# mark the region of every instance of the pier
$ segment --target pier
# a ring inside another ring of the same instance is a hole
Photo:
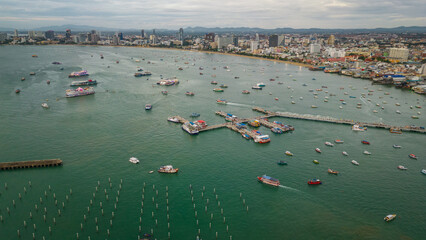
[[[0,170],[11,170],[18,169],[35,168],[48,167],[61,166],[62,164],[62,160],[58,159],[49,159],[47,160],[38,160],[26,161],[12,162],[8,162],[0,163]]]

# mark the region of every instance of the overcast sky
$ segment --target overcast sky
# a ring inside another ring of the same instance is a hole
[[[0,0],[0,27],[28,29],[45,26],[53,26],[66,24],[85,25],[123,29],[129,28],[144,29],[158,28],[175,29],[192,26],[215,27],[250,27],[273,28],[281,27],[304,28],[368,28],[406,26],[426,26],[426,0],[267,0],[127,0]]]

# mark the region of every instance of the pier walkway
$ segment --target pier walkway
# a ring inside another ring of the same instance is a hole
[[[48,160],[38,160],[26,161],[12,162],[8,162],[0,163],[0,170],[9,170],[18,169],[35,168],[46,167],[61,166],[62,164],[62,160],[58,159],[50,159]]]

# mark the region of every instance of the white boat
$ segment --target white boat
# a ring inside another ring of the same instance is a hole
[[[285,154],[289,156],[293,156],[293,153],[289,152],[291,151],[286,151]]]
[[[170,117],[169,116],[168,121],[176,123],[179,123],[180,122],[179,119],[178,119],[175,117]]]
[[[426,169],[422,169],[421,172],[422,173],[426,175]]]
[[[398,110],[396,110],[397,115],[398,114],[400,114],[402,113]]]
[[[50,108],[49,107],[47,103],[42,103],[41,105],[42,107],[48,109],[46,108]]]
[[[364,151],[363,154],[367,155],[371,155],[371,153],[367,151]]]
[[[335,145],[330,142],[325,142],[325,145],[333,147]]]
[[[129,160],[129,162],[136,164],[140,162],[139,161],[137,158],[133,157],[132,156]]]
[[[295,104],[295,102],[293,101],[291,101],[291,104]]]
[[[397,168],[401,170],[407,170],[407,168],[401,165],[400,164]]]
[[[351,163],[358,166],[359,164],[357,161],[353,160],[352,159]]]
[[[362,127],[357,124],[355,124],[352,126],[352,130],[355,131],[364,131],[368,129],[366,127]]]
[[[398,215],[394,214],[390,214],[388,215],[383,219],[387,222],[391,221]]]
[[[345,156],[348,156],[348,153],[345,151],[344,151],[341,153]]]

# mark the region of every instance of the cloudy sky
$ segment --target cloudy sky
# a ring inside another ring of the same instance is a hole
[[[146,29],[157,28],[176,29],[180,27],[198,26],[209,27],[250,27],[273,28],[281,27],[304,28],[368,28],[406,26],[426,26],[426,0],[285,0],[128,0],[0,0],[0,27],[28,29],[45,26],[61,25],[65,24],[86,25],[121,29],[132,28],[138,29],[142,28]]]

